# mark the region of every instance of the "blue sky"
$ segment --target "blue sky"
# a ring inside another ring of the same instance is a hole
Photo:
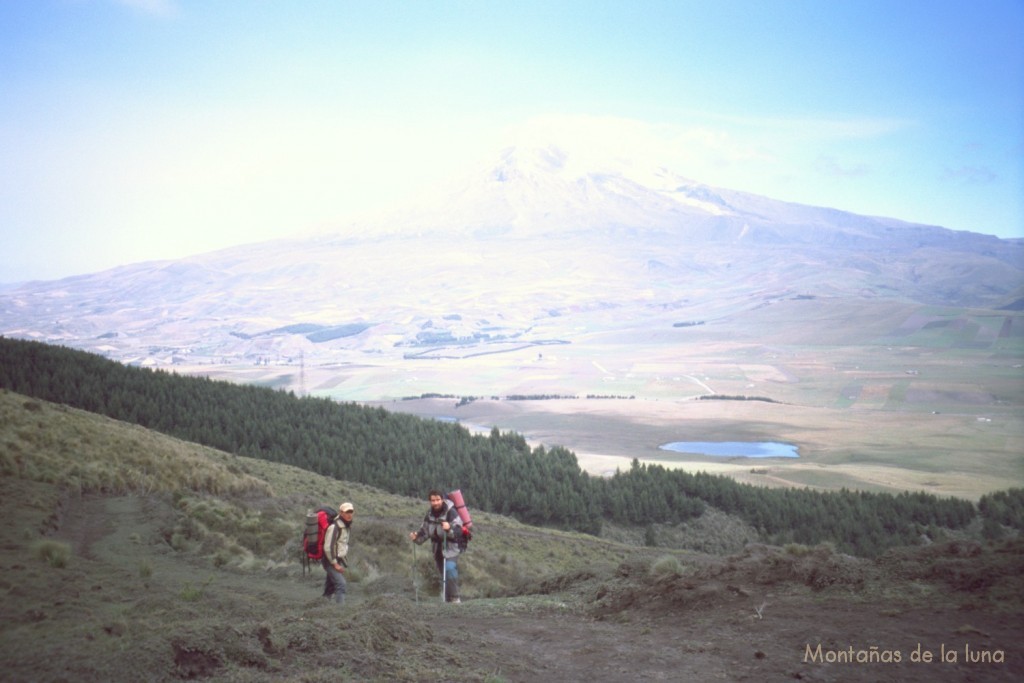
[[[1024,3],[1019,0],[820,0],[620,2],[363,1],[1,0],[0,10],[0,282],[63,277],[142,260],[180,257],[230,245],[332,228],[366,211],[392,206],[431,182],[484,161],[526,124],[573,138],[576,145],[607,146],[705,183],[793,201],[1008,237],[1024,237]]]

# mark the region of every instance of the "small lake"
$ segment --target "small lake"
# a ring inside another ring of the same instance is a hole
[[[778,458],[798,458],[798,447],[793,445],[779,442],[672,442],[659,446],[659,449],[677,452],[718,457]]]

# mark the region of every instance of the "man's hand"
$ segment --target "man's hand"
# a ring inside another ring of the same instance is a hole
[[[449,522],[443,520],[442,525],[442,529],[446,532],[450,530],[451,526]]]

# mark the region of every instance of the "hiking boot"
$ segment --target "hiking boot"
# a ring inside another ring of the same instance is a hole
[[[461,599],[457,597],[451,600],[452,605],[453,604],[461,604]]]

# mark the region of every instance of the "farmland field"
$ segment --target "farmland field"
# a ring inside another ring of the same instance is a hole
[[[566,446],[576,454],[582,467],[595,475],[627,467],[633,458],[670,467],[716,472],[759,485],[923,491],[972,498],[1024,482],[1024,315],[874,302],[785,301],[739,313],[731,312],[701,325],[675,327],[670,313],[640,326],[601,310],[571,330],[549,322],[543,344],[438,346],[412,354],[352,354],[351,361],[264,368],[225,367],[202,373],[346,401],[354,401],[433,418],[455,419],[471,430],[514,430],[535,444]],[[799,447],[799,459],[722,459],[659,450],[661,444],[680,441],[782,441]]]

